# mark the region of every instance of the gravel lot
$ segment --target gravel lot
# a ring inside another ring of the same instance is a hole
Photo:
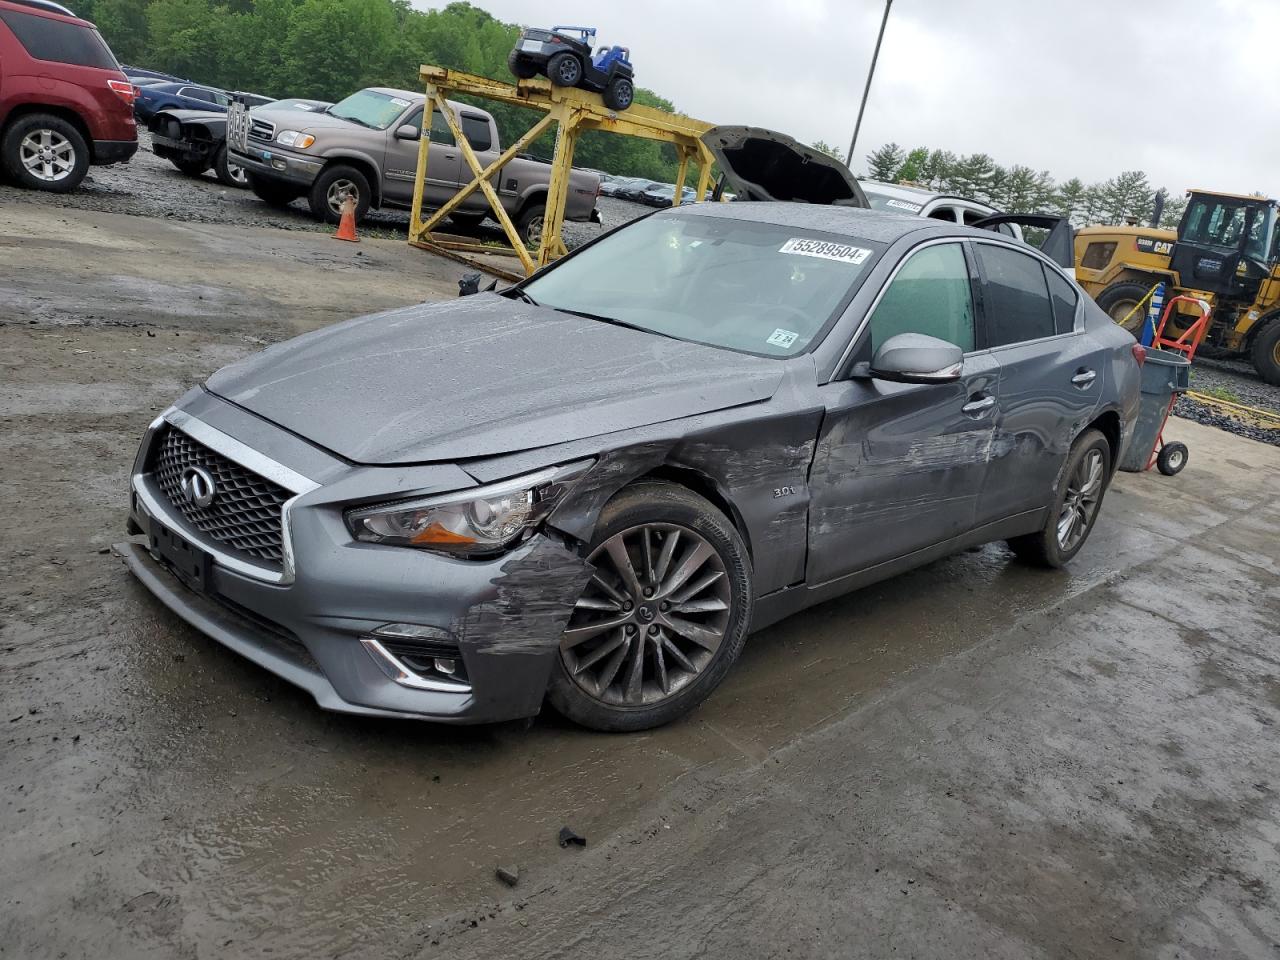
[[[330,233],[333,228],[311,218],[304,201],[296,201],[283,211],[266,206],[249,191],[223,187],[209,171],[199,178],[190,178],[152,152],[149,133],[142,130],[138,153],[126,164],[93,168],[79,190],[69,195],[37,194],[0,183],[0,203],[41,200],[69,208],[167,219],[181,222],[233,224]],[[598,203],[605,224],[565,223],[564,240],[571,248],[592,239],[602,231],[632,219],[652,209],[641,205],[601,196]],[[410,217],[407,211],[384,209],[370,211],[360,229],[362,234],[382,238],[405,238]],[[488,222],[473,232],[475,236],[503,240],[503,234],[496,224]]]

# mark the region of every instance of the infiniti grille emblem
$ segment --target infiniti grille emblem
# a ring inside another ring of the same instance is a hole
[[[191,466],[184,470],[181,481],[181,489],[186,500],[195,507],[203,509],[210,506],[217,492],[215,481],[210,473],[201,467]]]

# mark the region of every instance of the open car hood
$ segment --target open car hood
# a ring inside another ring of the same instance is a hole
[[[761,128],[742,126],[718,126],[710,129],[701,138],[713,155],[739,200],[784,201],[865,207],[870,205],[854,175],[841,161],[800,143],[787,135]]]

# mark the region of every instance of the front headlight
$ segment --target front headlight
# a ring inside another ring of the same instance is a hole
[[[311,135],[292,130],[284,130],[277,135],[276,141],[281,144],[294,147],[298,149],[305,149],[315,142],[315,137]]]
[[[563,467],[554,467],[505,482],[430,498],[382,504],[350,510],[345,514],[348,526],[357,541],[428,549],[460,556],[481,556],[497,554],[523,539],[547,516],[575,480],[590,467],[591,461]]]

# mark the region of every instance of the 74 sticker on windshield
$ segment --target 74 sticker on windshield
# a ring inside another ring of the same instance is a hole
[[[772,345],[787,348],[793,345],[798,338],[797,333],[778,328],[768,337],[766,343]]]
[[[861,264],[870,256],[872,251],[850,245],[803,238],[790,238],[779,248],[779,252],[820,258],[830,260],[855,264]]]

